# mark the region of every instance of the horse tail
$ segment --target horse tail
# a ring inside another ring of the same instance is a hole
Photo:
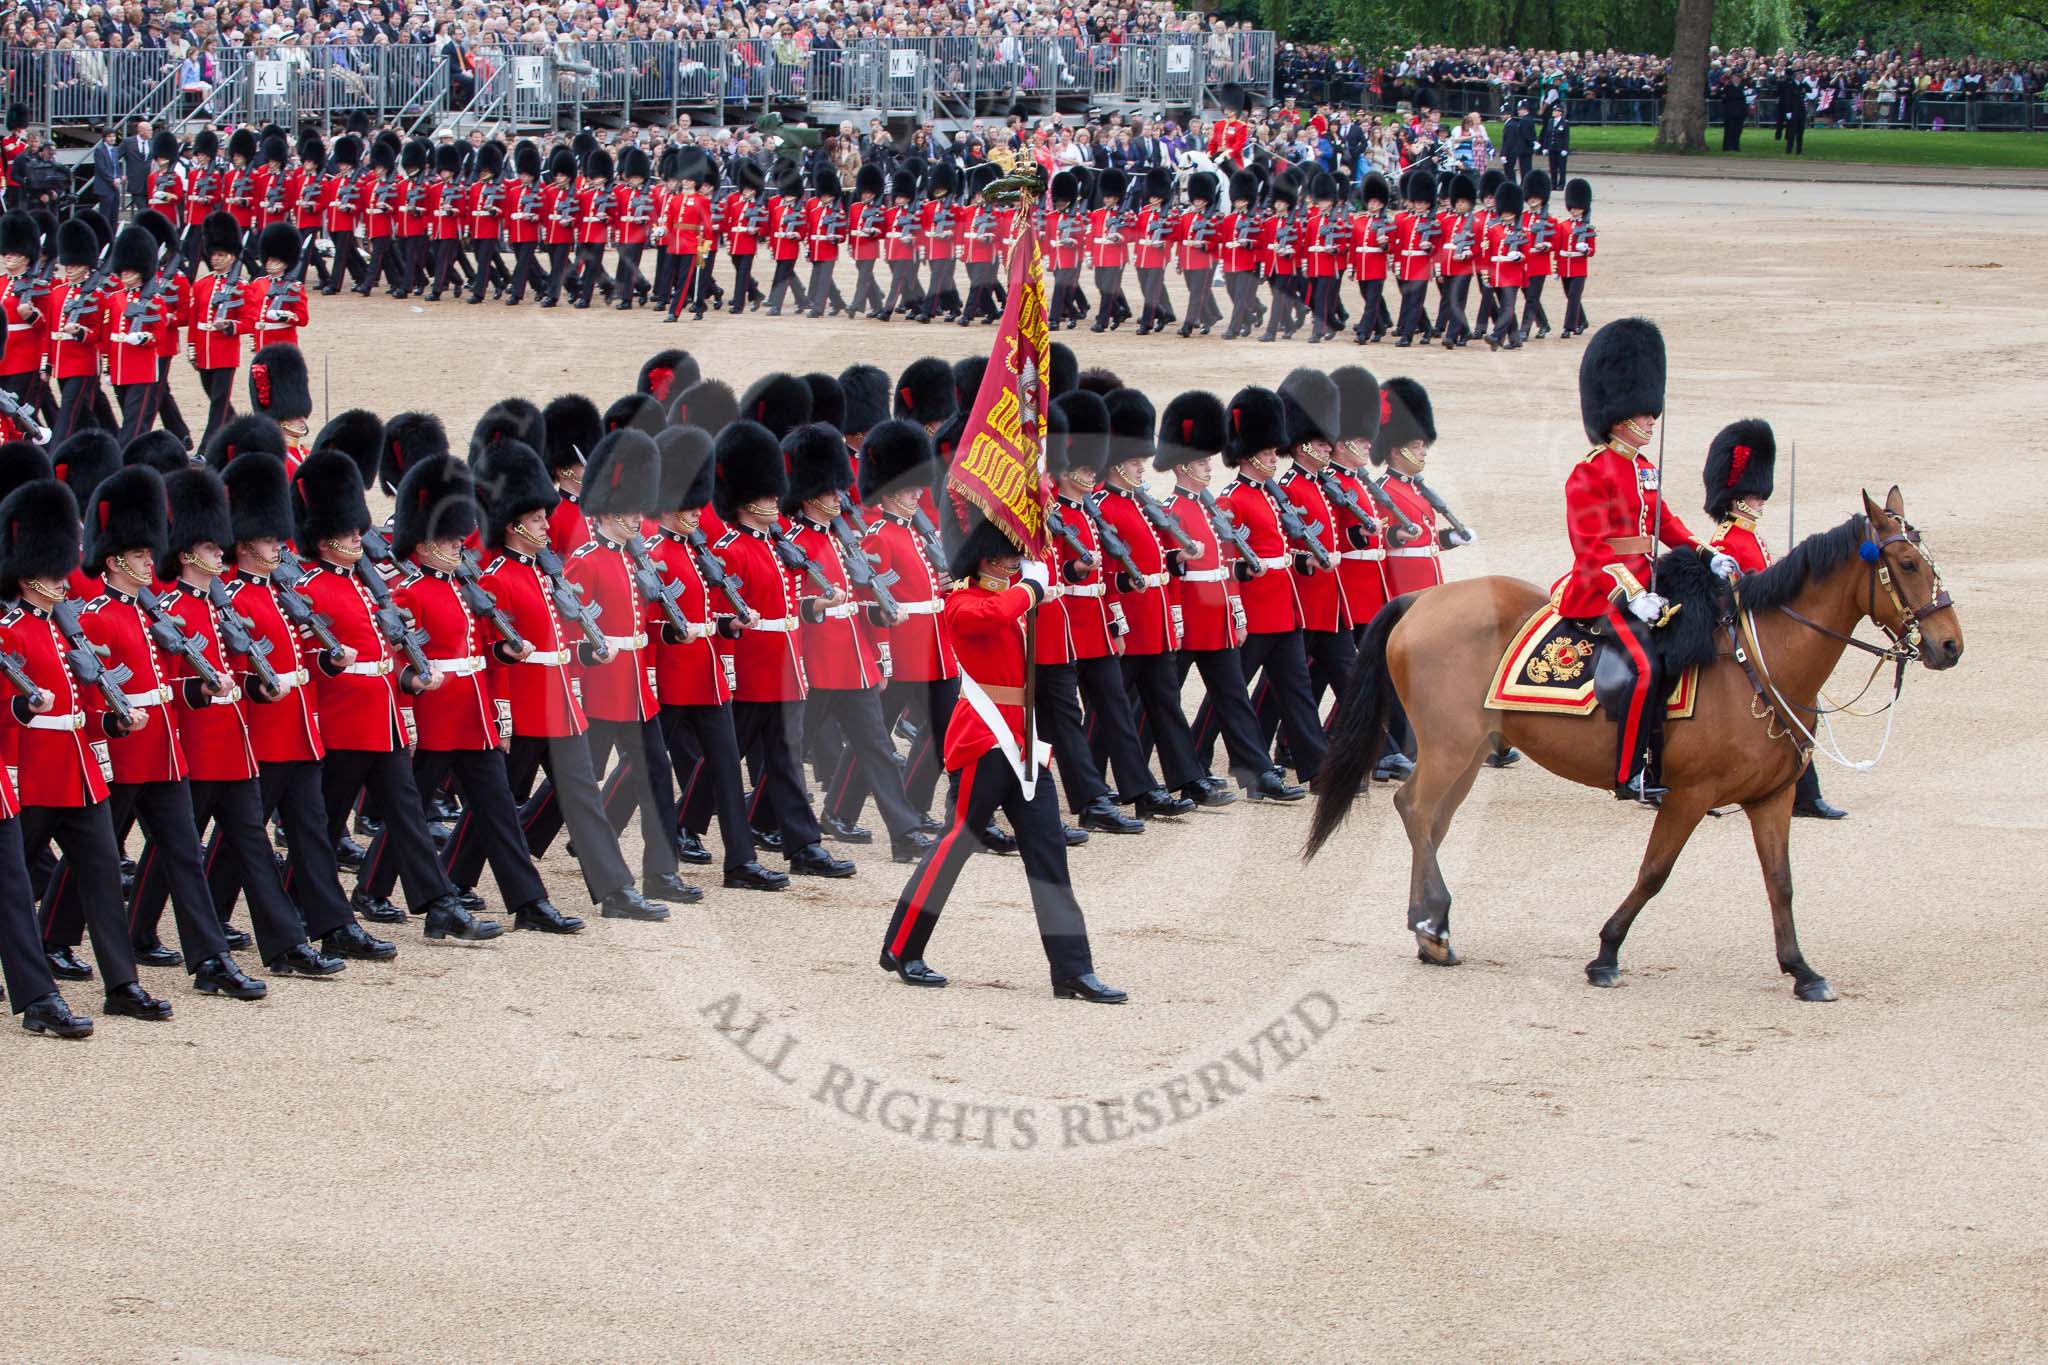
[[[1363,783],[1368,780],[1395,695],[1386,669],[1389,638],[1418,597],[1409,593],[1390,602],[1373,618],[1360,642],[1355,667],[1334,720],[1327,754],[1315,777],[1316,804],[1303,855],[1305,861],[1313,858],[1344,820]]]

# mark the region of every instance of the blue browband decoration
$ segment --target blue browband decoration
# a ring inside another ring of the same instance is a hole
[[[1861,560],[1867,563],[1876,563],[1880,557],[1881,551],[1876,541],[1864,540],[1859,544],[1858,553]]]

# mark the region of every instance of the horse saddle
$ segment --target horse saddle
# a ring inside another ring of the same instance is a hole
[[[1553,603],[1546,602],[1515,634],[1496,667],[1485,697],[1485,709],[1590,717],[1597,709],[1616,719],[1625,714],[1635,679],[1635,667],[1624,647],[1611,636],[1611,627],[1604,622],[1590,623],[1562,618]],[[1685,668],[1670,691],[1666,714],[1673,719],[1689,718],[1696,704],[1698,669]]]

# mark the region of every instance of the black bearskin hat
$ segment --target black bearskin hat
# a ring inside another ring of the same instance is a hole
[[[1638,415],[1661,416],[1664,410],[1667,368],[1664,340],[1655,324],[1640,317],[1617,319],[1597,330],[1582,355],[1579,371],[1580,404],[1585,434],[1593,443],[1604,443],[1616,425]]]
[[[24,484],[0,500],[0,597],[17,597],[22,580],[30,578],[62,580],[80,565],[81,540],[77,504],[69,488],[54,480],[35,480]]]
[[[1109,415],[1107,405],[1100,396],[1089,391],[1076,389],[1053,400],[1052,406],[1065,423],[1065,436],[1058,438],[1048,437],[1046,455],[1047,470],[1055,475],[1082,468],[1093,470],[1099,475],[1109,460]]]
[[[363,153],[362,141],[354,135],[344,135],[336,140],[332,151],[333,159],[337,166],[353,170],[361,164]]]
[[[1360,190],[1361,202],[1367,204],[1379,202],[1383,207],[1392,201],[1392,189],[1384,175],[1378,172],[1370,172],[1363,179]]]
[[[1490,168],[1481,175],[1478,184],[1478,192],[1482,201],[1491,202],[1496,191],[1505,179],[1504,173],[1498,168]]]
[[[1394,377],[1383,386],[1380,414],[1381,423],[1370,453],[1374,465],[1384,465],[1392,452],[1419,439],[1427,445],[1434,443],[1437,437],[1432,404],[1423,386],[1412,378]]]
[[[1154,453],[1154,442],[1157,416],[1155,407],[1146,395],[1135,388],[1117,388],[1103,398],[1110,430],[1107,463],[1114,464],[1134,459],[1149,459]]]
[[[951,165],[941,161],[931,167],[928,179],[928,189],[931,194],[942,197],[950,195],[955,192],[958,187],[957,175]]]
[[[1248,170],[1239,170],[1232,174],[1229,184],[1229,196],[1232,202],[1254,202],[1260,193],[1260,180]]]
[[[957,412],[930,434],[935,457],[942,467],[949,467],[958,450],[965,433],[969,414]]]
[[[781,372],[773,372],[757,380],[740,398],[740,414],[743,419],[760,424],[769,430],[778,440],[811,420],[811,392],[807,384],[796,376]]]
[[[141,227],[130,225],[119,232],[112,245],[111,266],[113,274],[132,272],[138,275],[145,284],[154,278],[158,267],[159,247],[156,238]]]
[[[1734,502],[1748,498],[1768,499],[1774,491],[1775,439],[1770,423],[1755,418],[1739,420],[1723,428],[1711,441],[1703,474],[1706,495],[1705,510],[1712,516],[1721,517]]]
[[[460,174],[467,158],[468,150],[465,144],[447,143],[436,148],[433,163],[436,174],[445,173],[452,176]]]
[[[779,505],[786,488],[786,476],[779,443],[771,431],[752,420],[740,419],[729,424],[716,436],[713,505],[721,521],[734,522],[739,506],[770,497]]]
[[[122,449],[123,466],[147,466],[162,474],[168,474],[193,463],[192,458],[184,448],[182,441],[167,431],[156,429],[137,436]]]
[[[446,454],[419,461],[407,470],[395,495],[392,552],[399,559],[409,558],[422,542],[439,539],[465,539],[477,529],[478,519],[472,473],[466,464]]]
[[[574,180],[578,173],[576,158],[569,149],[558,147],[548,156],[545,171],[547,178]]]
[[[652,168],[648,154],[636,146],[629,146],[621,150],[618,158],[617,173],[623,180],[645,180],[650,177]]]
[[[1273,203],[1277,206],[1292,208],[1299,202],[1303,188],[1304,177],[1298,170],[1290,168],[1273,179],[1269,191]]]
[[[811,402],[810,419],[813,423],[821,423],[843,431],[847,399],[842,387],[834,376],[819,371],[803,374],[802,380],[809,389]]]
[[[1125,386],[1120,376],[1109,368],[1097,366],[1083,371],[1077,376],[1074,387],[1095,393],[1106,398],[1108,394]]]
[[[100,483],[123,467],[118,439],[111,433],[96,429],[78,431],[50,451],[50,464],[54,477],[68,486],[82,505]]]
[[[1018,555],[1018,549],[1000,529],[986,519],[978,507],[954,496],[948,488],[942,486],[934,492],[943,549],[946,555],[948,572],[955,579],[965,581],[975,576],[983,559]]]
[[[515,397],[500,400],[485,411],[473,429],[467,458],[474,464],[481,450],[502,440],[510,439],[525,445],[537,453],[545,444],[545,426],[540,409],[527,399]]]
[[[698,382],[701,377],[699,365],[687,351],[672,348],[657,352],[641,364],[636,381],[636,391],[650,395],[666,407],[676,394]]]
[[[1493,207],[1496,218],[1506,220],[1518,218],[1524,207],[1524,197],[1519,187],[1510,182],[1503,181],[1495,190],[1493,196]]]
[[[614,174],[615,164],[612,155],[601,148],[594,148],[588,155],[585,165],[586,179],[593,181],[609,181]]]
[[[928,483],[936,474],[934,453],[930,436],[919,424],[902,419],[888,419],[870,428],[862,445],[859,472],[859,494],[864,503],[900,488]]]
[[[1523,179],[1522,188],[1525,199],[1532,204],[1542,201],[1546,203],[1552,192],[1552,181],[1547,171],[1540,169],[1531,169]]]
[[[1121,169],[1111,168],[1102,172],[1100,179],[1100,203],[1113,207],[1120,204],[1129,187],[1129,175]]]
[[[48,457],[38,446],[23,440],[12,440],[0,445],[0,498],[25,484],[37,480],[47,480],[54,477]]]
[[[1336,384],[1327,374],[1303,366],[1290,372],[1281,382],[1279,389],[1286,417],[1289,446],[1298,446],[1309,441],[1335,442],[1341,425],[1341,400]]]
[[[154,161],[175,161],[179,159],[180,143],[176,135],[166,129],[158,131],[153,135],[150,146],[150,159]]]
[[[986,374],[989,359],[982,355],[971,355],[954,363],[953,370],[956,405],[957,412],[970,415]]]
[[[916,175],[910,171],[900,170],[893,175],[890,186],[890,198],[913,200],[917,197],[918,187],[918,180]]]
[[[202,543],[212,542],[231,555],[234,541],[226,489],[218,473],[209,468],[191,467],[160,478],[166,507],[165,538],[157,554],[157,577],[168,581],[178,576],[180,556]]]
[[[280,423],[310,417],[312,406],[306,362],[298,347],[287,342],[265,346],[252,357],[248,380],[248,390],[251,409]]]
[[[621,396],[604,411],[601,419],[604,433],[629,429],[637,431],[651,438],[668,425],[668,417],[665,406],[648,394],[635,392]]]
[[[145,209],[136,215],[132,225],[143,228],[156,241],[160,257],[162,253],[177,248],[182,239],[181,231],[162,213],[153,209]]]
[[[872,163],[864,162],[856,172],[855,189],[856,194],[878,199],[884,194],[886,187],[880,168]]]
[[[1318,170],[1311,174],[1308,183],[1308,197],[1316,201],[1332,201],[1338,198],[1339,192],[1336,179],[1326,171]]]
[[[1566,211],[1578,211],[1589,218],[1593,200],[1592,188],[1589,182],[1582,178],[1572,178],[1565,184],[1564,199]]]
[[[738,400],[728,385],[716,380],[700,380],[681,391],[672,409],[672,418],[675,423],[694,427],[714,437],[738,416]]]
[[[410,173],[423,172],[429,163],[431,152],[431,144],[417,139],[404,144],[399,153],[399,163],[401,170]]]
[[[784,514],[794,514],[805,500],[849,489],[853,484],[853,469],[841,433],[835,428],[822,423],[811,423],[796,429],[784,438],[782,447],[787,473],[787,486],[780,499]]]
[[[1053,203],[1060,206],[1070,204],[1078,195],[1080,188],[1079,179],[1072,170],[1062,170],[1054,175],[1050,183],[1049,195]]]
[[[850,366],[841,372],[838,378],[845,397],[845,411],[842,430],[850,436],[871,430],[891,416],[891,385],[886,372],[871,364],[861,363]]]
[[[24,212],[11,212],[0,217],[0,255],[19,255],[25,257],[33,264],[39,257],[41,245],[41,234],[33,218]]]
[[[1404,181],[1403,198],[1409,202],[1420,202],[1433,205],[1437,198],[1436,171],[1427,167],[1419,167],[1412,170]]]
[[[1283,449],[1287,444],[1286,414],[1283,403],[1278,394],[1269,389],[1252,386],[1238,390],[1226,408],[1226,437],[1221,453],[1226,465],[1235,467],[1248,457],[1269,449]]]
[[[277,222],[267,226],[261,231],[258,241],[258,258],[264,261],[281,261],[288,271],[299,262],[301,246],[298,230],[290,222]]]
[[[395,492],[406,471],[421,460],[451,453],[444,425],[439,417],[430,413],[413,411],[398,414],[385,424],[379,450],[377,483],[387,494]]]
[[[101,249],[99,238],[88,222],[80,218],[70,218],[59,225],[57,236],[57,258],[59,264],[69,266],[91,266],[97,261]]]
[[[1145,169],[1141,195],[1147,200],[1169,201],[1173,198],[1174,182],[1171,170],[1162,166],[1156,166]]]
[[[1477,187],[1471,176],[1463,172],[1458,172],[1451,177],[1445,197],[1453,205],[1461,201],[1475,204],[1477,198]]]
[[[640,431],[624,428],[604,435],[591,455],[582,487],[581,506],[587,516],[637,517],[652,514],[657,504],[660,479],[658,450],[652,437]]]
[[[1212,172],[1197,172],[1189,177],[1186,188],[1188,197],[1191,202],[1200,202],[1211,206],[1215,204],[1219,186],[1218,176]]]
[[[293,475],[291,486],[295,541],[303,554],[314,555],[320,542],[349,532],[369,529],[372,522],[364,496],[359,470],[352,459],[339,451],[330,450],[312,453]]]
[[[372,144],[369,153],[369,163],[372,169],[387,172],[395,170],[397,163],[397,152],[386,142],[380,140]]]
[[[478,503],[483,515],[485,544],[501,548],[511,525],[532,511],[552,511],[561,499],[536,450],[519,439],[504,436],[472,452],[472,464]]]
[[[513,166],[515,175],[538,179],[543,171],[542,159],[537,145],[528,140],[521,140],[513,149]]]
[[[86,500],[84,511],[86,549],[81,564],[86,573],[95,577],[101,576],[105,559],[135,549],[148,549],[154,562],[163,556],[166,543],[166,490],[163,476],[148,466],[134,466],[122,469],[101,483]]]
[[[502,144],[497,142],[486,142],[478,149],[476,157],[476,171],[479,177],[492,178],[502,178],[507,151]]]
[[[334,417],[321,428],[312,441],[311,449],[315,451],[328,448],[341,450],[357,463],[366,490],[373,486],[381,459],[384,424],[375,414],[364,409],[349,409]]]
[[[288,443],[276,421],[259,414],[243,414],[223,424],[207,442],[202,451],[204,463],[217,470],[224,469],[245,453],[258,452],[267,453],[284,460]]]
[[[552,399],[541,412],[542,443],[540,447],[546,467],[551,475],[564,469],[587,463],[605,432],[603,419],[594,402],[581,394],[565,394]]]
[[[710,502],[712,494],[712,438],[708,432],[695,427],[670,427],[655,438],[660,460],[660,472],[656,511],[659,515],[701,508]]]
[[[1049,400],[1074,390],[1078,384],[1079,365],[1073,350],[1062,342],[1055,341],[1049,344],[1049,373],[1046,377],[1046,387]]]
[[[1226,418],[1222,402],[1214,394],[1201,390],[1189,390],[1170,400],[1160,417],[1157,429],[1157,449],[1152,463],[1156,470],[1167,472],[1199,458],[1217,455],[1225,443]]]
[[[844,191],[838,176],[828,163],[820,162],[812,174],[812,188],[815,196],[828,200],[837,200]]]
[[[1339,401],[1337,440],[1371,442],[1379,430],[1381,405],[1379,382],[1371,372],[1360,366],[1348,365],[1332,370],[1330,377],[1337,389]]]
[[[242,230],[233,217],[226,212],[215,211],[207,215],[202,226],[205,253],[209,256],[218,253],[241,254]]]
[[[253,165],[260,149],[254,129],[238,128],[231,133],[228,141],[227,148],[230,159],[240,157],[245,165]]]
[[[237,544],[268,538],[286,541],[291,539],[293,528],[287,476],[283,462],[274,456],[256,451],[232,463],[220,473],[228,493],[232,536]]]
[[[308,167],[316,171],[324,167],[327,159],[327,148],[325,142],[315,133],[308,131],[300,140],[296,148],[298,159]]]

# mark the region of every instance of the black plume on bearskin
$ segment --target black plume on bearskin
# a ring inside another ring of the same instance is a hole
[[[478,519],[473,478],[469,466],[444,453],[419,461],[406,470],[395,497],[392,549],[398,559],[410,557],[422,542],[439,539],[464,539],[477,529]]]

